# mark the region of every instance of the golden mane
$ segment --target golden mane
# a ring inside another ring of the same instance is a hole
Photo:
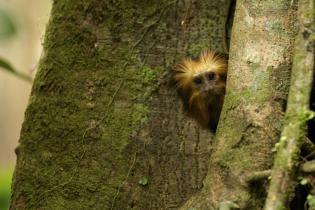
[[[208,71],[212,71],[216,72],[220,74],[226,74],[227,68],[227,60],[220,54],[212,51],[206,50],[204,50],[196,60],[192,60],[191,58],[184,59],[183,61],[176,65],[174,69],[175,71],[175,76],[174,76],[177,86],[177,88],[185,88],[183,89],[189,88],[190,84],[191,84],[194,77],[195,76],[201,73]]]

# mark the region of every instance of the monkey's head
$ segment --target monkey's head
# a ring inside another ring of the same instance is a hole
[[[216,72],[217,71],[213,71],[209,70],[211,71],[206,71],[199,74],[193,76],[192,84],[192,88],[193,88],[195,92],[198,92],[201,98],[209,98],[224,94],[225,92],[225,78],[221,75]]]
[[[189,58],[184,60],[176,65],[174,78],[177,84],[177,88],[182,96],[189,106],[190,107],[195,103],[207,105],[211,103],[217,99],[217,97],[225,95],[225,88],[227,69],[227,58],[222,54],[217,53],[209,51],[203,51],[198,58],[194,60]]]

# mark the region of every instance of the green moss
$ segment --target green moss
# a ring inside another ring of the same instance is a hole
[[[236,106],[241,103],[244,105],[249,104],[260,102],[262,103],[269,99],[271,94],[270,92],[270,88],[272,84],[270,82],[270,78],[272,77],[272,73],[273,71],[272,67],[269,67],[265,70],[261,69],[261,67],[257,64],[253,63],[249,63],[254,78],[249,88],[248,88],[241,91],[226,90],[228,91],[225,97],[226,98],[225,102],[225,106],[229,108],[226,109],[232,108]]]
[[[152,93],[158,89],[162,71],[167,71],[167,66],[174,63],[173,57],[182,46],[190,46],[184,50],[196,54],[206,47],[218,49],[225,48],[221,41],[224,27],[217,27],[217,14],[208,13],[209,4],[217,5],[217,3],[206,1],[198,3],[203,12],[198,9],[192,8],[204,16],[188,18],[196,22],[190,25],[203,30],[191,30],[189,39],[179,37],[177,25],[172,14],[177,14],[179,6],[186,10],[184,6],[173,1],[140,2],[119,0],[108,2],[94,0],[88,1],[54,1],[52,16],[46,33],[44,45],[45,51],[36,77],[21,136],[21,146],[17,168],[20,172],[16,179],[15,201],[21,201],[29,209],[59,209],[70,206],[74,209],[110,209],[121,194],[126,191],[125,185],[131,169],[130,158],[133,159],[134,151],[131,144],[139,127],[146,123]],[[195,192],[196,187],[190,193],[185,192],[176,202],[180,203],[191,193]],[[209,35],[216,41],[209,43]],[[165,190],[165,199],[171,196]],[[201,27],[196,25],[202,19]],[[119,209],[121,202],[114,207]],[[226,20],[221,17],[222,24]],[[220,33],[212,33],[218,29]],[[169,202],[174,206],[174,200]],[[196,173],[201,173],[199,168]]]
[[[208,40],[201,40],[195,44],[191,46],[191,48],[189,52],[189,56],[190,55],[193,57],[197,57],[200,53],[201,52],[204,50],[208,49],[209,47],[209,45]]]
[[[275,31],[280,32],[278,31],[283,30],[282,25],[282,23],[281,22],[276,20],[277,21],[269,21],[266,23],[266,27],[265,25],[266,30],[271,31]]]
[[[136,51],[132,51],[137,40],[123,40],[117,44],[112,44],[119,39],[125,39],[124,35],[132,38],[132,27],[128,27],[129,22],[133,24],[131,17],[136,10],[129,10],[130,13],[124,13],[125,17],[130,19],[120,33],[121,37],[111,37],[115,22],[109,22],[112,17],[104,22],[104,14],[99,11],[115,16],[115,13],[105,12],[108,5],[96,1],[84,2],[55,1],[52,12],[52,16],[46,34],[44,45],[45,52],[35,79],[31,97],[26,113],[20,141],[22,153],[18,156],[23,162],[23,168],[18,168],[23,172],[17,178],[18,191],[16,197],[27,201],[26,208],[38,208],[57,209],[64,205],[79,209],[87,209],[92,202],[88,198],[98,196],[99,203],[92,208],[103,208],[111,205],[118,189],[125,179],[130,166],[122,153],[130,138],[130,134],[145,122],[151,95],[157,86],[157,81],[162,69],[150,67],[143,63]],[[108,40],[104,41],[97,38],[103,35],[102,27],[108,29]],[[84,205],[79,207],[76,200],[81,200]],[[87,160],[92,160],[96,163],[92,165]],[[113,163],[120,167],[113,169]],[[93,14],[90,19],[85,17]],[[114,174],[109,170],[116,170]],[[121,6],[112,4],[113,7]],[[98,186],[107,186],[103,188]]]
[[[253,150],[254,149],[258,149],[254,146],[250,146],[246,147],[243,147],[235,149],[232,152],[223,154],[222,155],[220,158],[220,165],[224,165],[230,169],[235,174],[241,174],[245,172],[247,171],[241,171],[245,169],[243,168],[248,168],[251,164],[251,163],[255,161],[255,158],[251,155]]]

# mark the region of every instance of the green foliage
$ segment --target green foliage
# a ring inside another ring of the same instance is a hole
[[[0,208],[1,210],[8,209],[10,200],[11,186],[11,182],[13,170],[12,169],[8,169],[6,170],[0,171]]]
[[[0,9],[0,40],[1,40],[5,39],[10,38],[16,34],[17,30],[13,20],[9,14],[5,11],[2,9]]]

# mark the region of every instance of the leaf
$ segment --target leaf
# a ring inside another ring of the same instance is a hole
[[[0,67],[1,67],[5,70],[12,72],[15,72],[14,68],[12,66],[9,62],[4,59],[0,57]]]
[[[15,70],[13,66],[5,59],[0,57],[0,69],[2,69],[9,72],[22,79],[28,82],[32,82],[32,78],[29,76],[20,72]]]
[[[0,40],[3,39],[9,38],[15,35],[17,31],[16,26],[12,18],[11,17],[5,10],[1,9],[0,10]]]

